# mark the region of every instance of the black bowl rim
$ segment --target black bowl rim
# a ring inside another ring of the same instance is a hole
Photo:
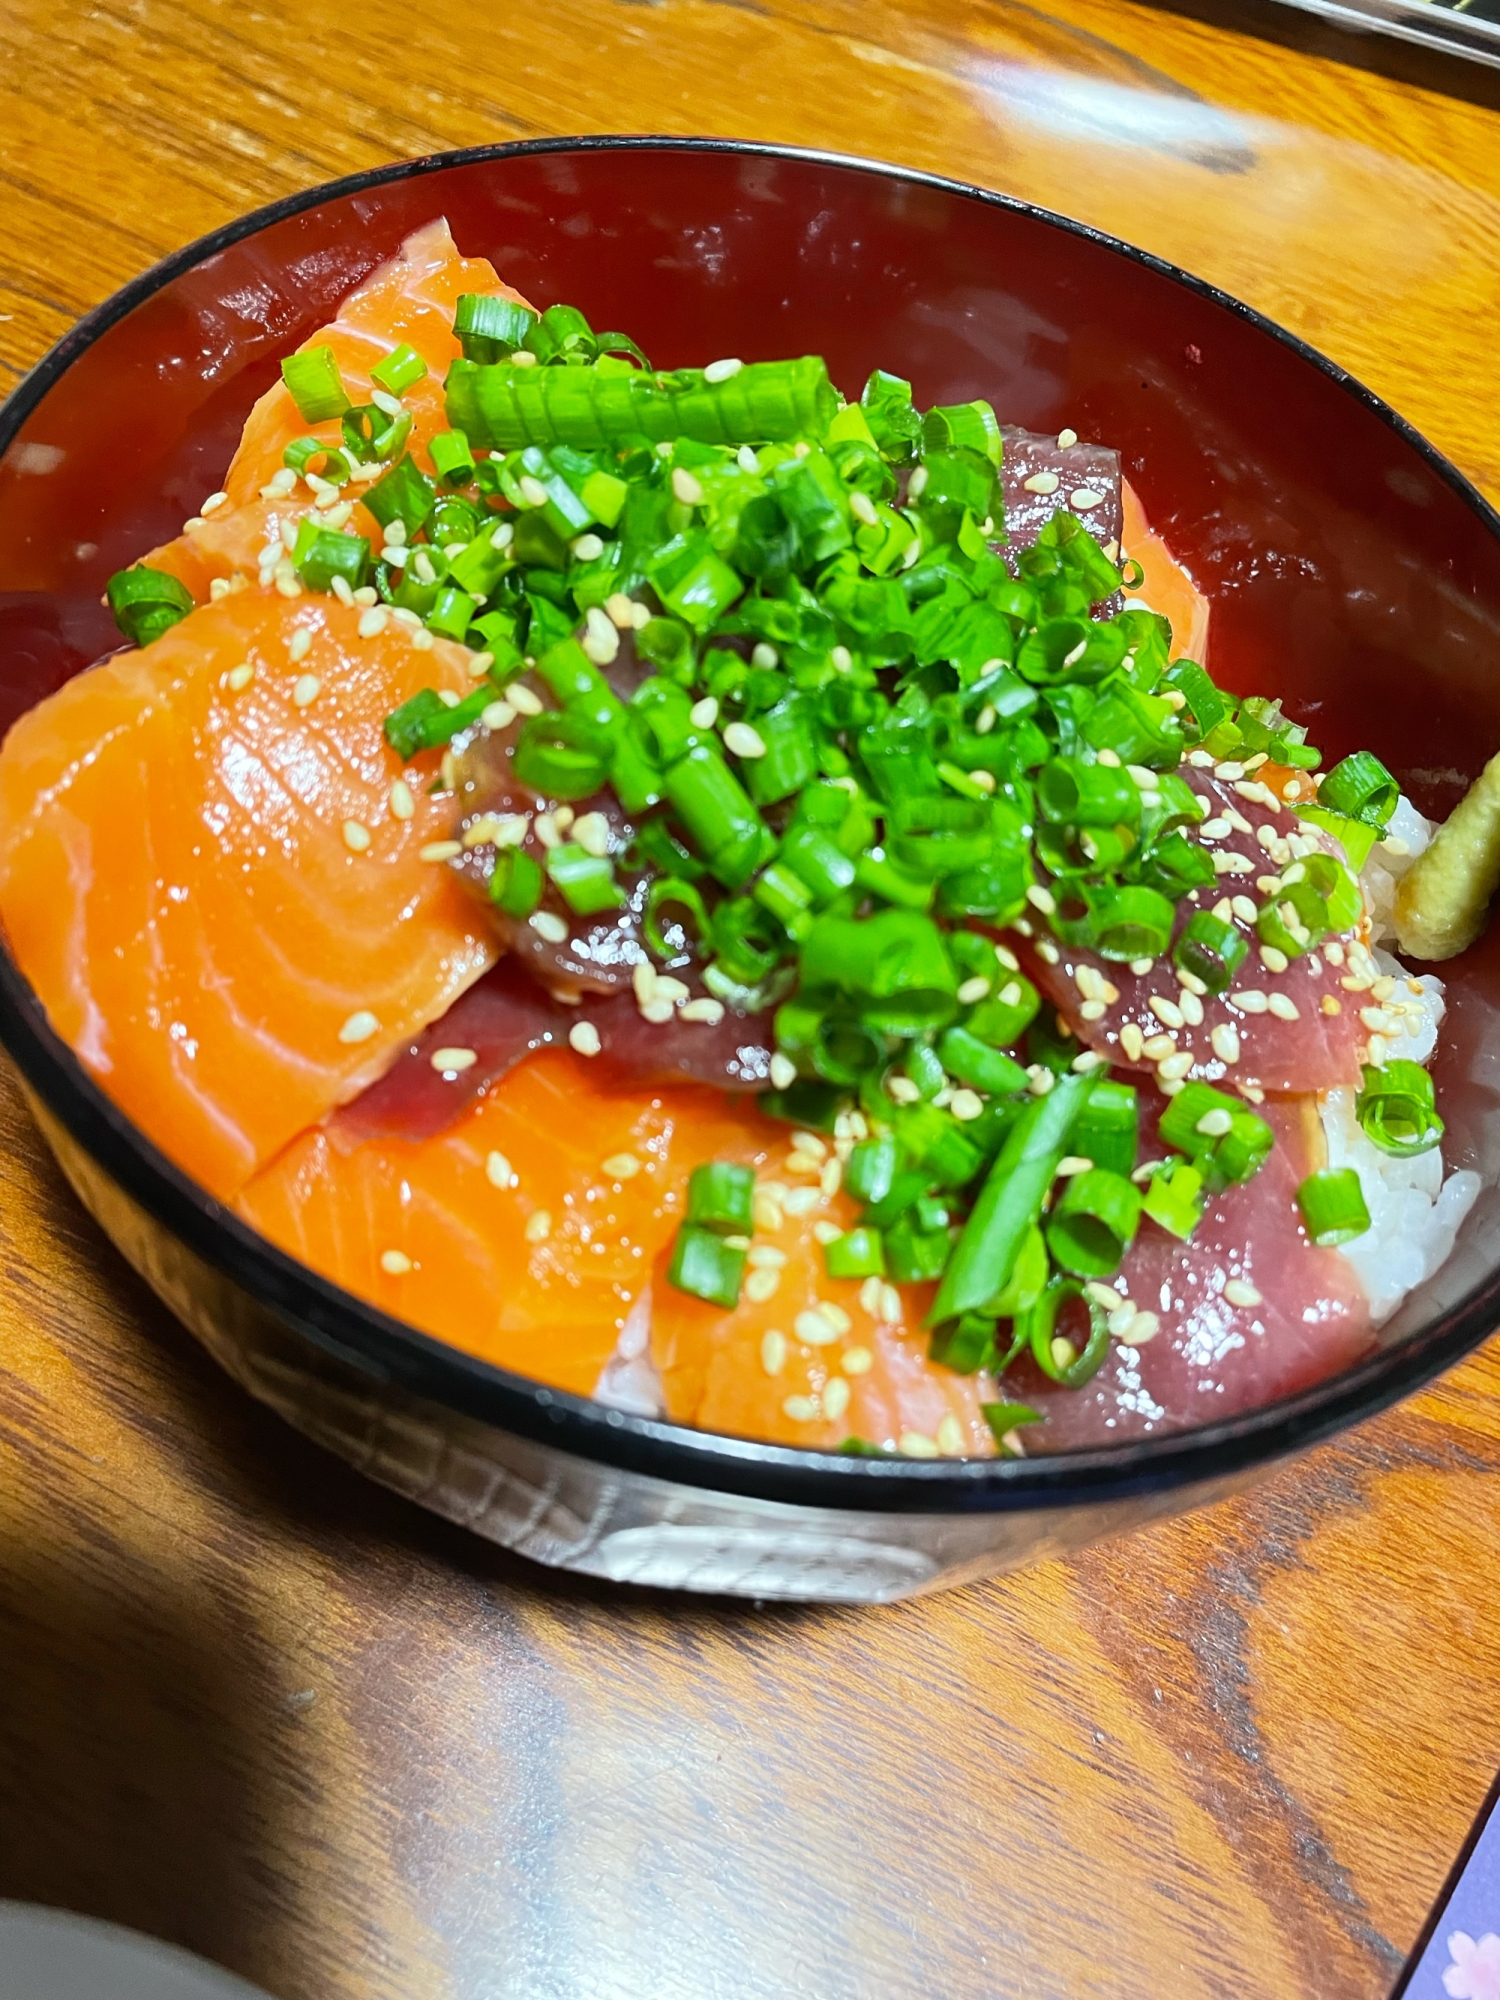
[[[1199,1429],[1036,1459],[942,1460],[852,1457],[764,1444],[627,1414],[468,1356],[355,1298],[270,1245],[174,1166],[101,1091],[47,1022],[43,1008],[0,940],[0,1038],[36,1097],[105,1173],[194,1254],[285,1319],[320,1349],[371,1378],[466,1416],[614,1469],[763,1501],[890,1514],[950,1514],[1097,1504],[1199,1485],[1220,1486],[1387,1408],[1475,1348],[1492,1331],[1500,1288],[1500,1264],[1466,1297],[1408,1339],[1298,1394]],[[941,176],[836,152],[730,139],[631,134],[546,138],[435,153],[340,178],[273,202],[196,240],[151,268],[84,316],[26,375],[0,409],[0,455],[50,388],[105,331],[177,277],[248,236],[324,203],[401,180],[530,155],[654,151],[763,157],[865,174],[1010,211],[1110,251],[1248,322],[1361,402],[1445,482],[1500,542],[1500,512],[1416,429],[1347,371],[1248,305],[1148,251],[1030,202]]]

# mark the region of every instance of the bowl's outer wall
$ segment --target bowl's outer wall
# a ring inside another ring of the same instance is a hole
[[[1089,233],[956,187],[810,156],[708,145],[583,143],[403,168],[226,242],[165,280],[124,316],[79,328],[37,372],[44,391],[0,463],[0,726],[119,640],[98,600],[108,574],[171,535],[220,482],[243,417],[288,353],[413,229],[445,213],[464,252],[485,255],[533,301],[573,300],[599,325],[624,326],[664,366],[718,354],[823,353],[847,393],[877,364],[911,375],[920,402],[987,396],[1007,419],[1116,443],[1151,517],[1214,599],[1214,672],[1243,691],[1279,692],[1333,757],[1364,743],[1384,757],[1420,805],[1445,812],[1500,739],[1500,523],[1460,478],[1370,397],[1239,307]],[[571,1443],[646,1471],[667,1462],[694,1482],[862,1506],[867,1482],[885,1487],[897,1508],[1047,1509],[1204,1477],[1206,1460],[1247,1466],[1370,1411],[1473,1343],[1497,1317],[1494,1196],[1486,1190],[1461,1285],[1412,1318],[1410,1345],[1278,1408],[1185,1440],[1032,1465],[871,1467],[735,1446],[629,1422],[606,1439],[599,1411],[573,1406]],[[292,1322],[327,1345],[343,1343],[407,1387],[446,1376],[440,1393],[463,1408],[553,1436],[571,1398],[544,1399],[385,1321],[256,1244],[224,1257]],[[116,1178],[135,1190],[154,1175],[156,1215],[190,1216],[200,1245],[218,1226],[202,1196],[178,1186],[56,1051],[9,967],[1,967],[6,1035],[40,1095],[95,1147],[109,1135]],[[1446,970],[1462,1033],[1444,1058],[1452,1160],[1498,1177],[1500,1130],[1489,1073],[1496,948],[1484,946]],[[148,1167],[119,1169],[132,1148]]]

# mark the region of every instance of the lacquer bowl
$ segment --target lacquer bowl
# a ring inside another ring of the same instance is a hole
[[[662,366],[724,351],[752,358],[820,351],[848,391],[876,364],[911,374],[921,403],[988,397],[1009,421],[1114,443],[1151,519],[1213,597],[1215,674],[1244,691],[1282,692],[1331,756],[1371,746],[1425,811],[1445,815],[1500,738],[1500,519],[1460,474],[1373,395],[1256,313],[1152,257],[1054,215],[977,189],[863,162],[717,141],[588,139],[481,149],[416,161],[334,183],[265,209],[188,247],[91,313],[43,361],[0,412],[0,723],[9,720],[118,641],[98,598],[107,574],[171,534],[221,478],[245,414],[290,351],[413,229],[443,213],[467,254],[485,255],[531,298],[579,301],[597,324],[627,325]],[[462,1355],[360,1302],[273,1249],[179,1173],[111,1103],[60,1042],[15,964],[0,954],[0,1034],[68,1180],[125,1256],[248,1391],[379,1482],[536,1560],[620,1580],[765,1598],[885,1601],[1032,1561],[1237,1490],[1275,1462],[1389,1405],[1479,1343],[1500,1316],[1500,1122],[1486,1058],[1500,983],[1496,951],[1483,945],[1448,967],[1451,1029],[1437,1066],[1450,1165],[1476,1167],[1485,1185],[1448,1266],[1408,1302],[1369,1359],[1297,1396],[1182,1434],[1029,1461],[858,1460],[749,1443],[622,1414]]]

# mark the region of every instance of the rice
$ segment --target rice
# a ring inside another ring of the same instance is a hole
[[[1331,1168],[1352,1167],[1358,1175],[1372,1224],[1366,1233],[1341,1247],[1369,1301],[1372,1323],[1378,1327],[1394,1313],[1410,1291],[1433,1276],[1452,1252],[1457,1232],[1480,1191],[1479,1175],[1463,1169],[1445,1177],[1440,1146],[1408,1160],[1381,1153],[1365,1136],[1355,1114],[1356,1091],[1341,1088],[1323,1095],[1319,1107]],[[1388,826],[1387,835],[1406,851],[1391,853],[1385,844],[1376,844],[1360,876],[1369,908],[1373,954],[1381,973],[1402,979],[1401,998],[1414,1010],[1405,1017],[1402,1033],[1371,1037],[1371,1061],[1397,1058],[1427,1064],[1433,1055],[1446,1007],[1443,981],[1429,973],[1412,981],[1407,969],[1380,945],[1394,937],[1393,911],[1396,888],[1402,876],[1429,843],[1435,828],[1402,796]]]
[[[653,1417],[664,1415],[664,1401],[661,1380],[650,1350],[651,1314],[651,1290],[648,1285],[635,1301],[622,1326],[615,1348],[606,1362],[594,1391],[594,1400],[627,1413]]]

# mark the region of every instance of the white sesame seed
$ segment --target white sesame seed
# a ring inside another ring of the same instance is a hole
[[[812,1224],[812,1233],[815,1240],[821,1245],[826,1246],[841,1239],[845,1233],[838,1224],[820,1218]]]
[[[549,497],[545,485],[533,475],[523,474],[519,480],[518,485],[521,496],[528,506],[534,509],[539,509],[547,506]]]
[[[955,1117],[962,1121],[966,1122],[976,1119],[982,1115],[984,1108],[983,1100],[976,1092],[968,1088],[961,1088],[954,1091],[949,1107]]]
[[[225,677],[225,685],[232,692],[241,692],[253,681],[255,673],[254,665],[246,660],[229,671]]]
[[[415,810],[415,801],[410,788],[405,780],[399,778],[392,783],[388,793],[388,807],[392,817],[400,821],[408,821],[413,817]]]
[[[412,647],[416,650],[424,651],[432,649],[435,643],[434,634],[424,628],[413,632],[411,638]]]
[[[492,702],[481,711],[480,721],[487,729],[497,732],[508,728],[515,718],[515,710],[509,702],[503,699]]]
[[[1074,1058],[1070,1066],[1073,1073],[1086,1074],[1095,1068],[1107,1064],[1108,1058],[1095,1050],[1085,1050]]]
[[[1071,428],[1066,427],[1059,432],[1057,439],[1058,448],[1064,450],[1070,449],[1078,443],[1078,433]]]
[[[1162,1060],[1158,1065],[1158,1078],[1166,1083],[1185,1078],[1193,1066],[1195,1060],[1191,1051],[1182,1051]]]
[[[603,1170],[610,1178],[622,1181],[634,1178],[641,1170],[641,1162],[634,1154],[627,1151],[608,1156],[602,1163]]]
[[[1089,1023],[1094,1023],[1102,1019],[1108,1011],[1106,1003],[1101,1000],[1091,1000],[1081,1003],[1079,1010],[1080,1017],[1083,1021]]]
[[[437,691],[439,699],[446,708],[452,709],[458,707],[461,698],[455,690],[447,689],[441,689]]]
[[[1184,1025],[1184,1018],[1179,1006],[1159,995],[1151,995],[1148,1001],[1149,1009],[1166,1028],[1179,1031]]]
[[[740,758],[754,760],[766,756],[766,745],[759,733],[750,725],[740,721],[729,723],[723,734],[724,746],[734,755]]]
[[[604,547],[603,539],[590,531],[575,538],[571,545],[571,553],[576,560],[583,562],[592,562],[602,555]]]
[[[1060,1160],[1056,1170],[1057,1178],[1072,1178],[1093,1169],[1094,1161],[1086,1156],[1077,1156],[1069,1155]]]
[[[679,1018],[685,1022],[714,1026],[722,1020],[726,1011],[723,1002],[709,996],[703,996],[684,1003],[679,1010]]]
[[[774,1088],[780,1091],[788,1090],[796,1080],[797,1072],[795,1063],[782,1053],[778,1052],[772,1055],[770,1066],[770,1079]]]
[[[1201,1000],[1192,989],[1184,986],[1179,999],[1178,1005],[1184,1024],[1195,1027],[1201,1025],[1204,1018],[1204,1012]]]
[[[1142,1051],[1146,1058],[1155,1063],[1176,1053],[1177,1046],[1174,1038],[1171,1034],[1160,1033],[1145,1039],[1142,1045]]]
[[[534,830],[537,838],[546,849],[554,850],[562,844],[562,836],[558,828],[555,816],[550,813],[541,813],[536,816]]]
[[[865,525],[875,525],[878,521],[878,514],[875,504],[868,494],[856,488],[850,494],[849,499],[850,509],[855,518]]]
[[[902,1317],[902,1302],[900,1293],[892,1283],[884,1282],[881,1289],[879,1313],[881,1321],[888,1324],[898,1324]]]
[[[706,383],[717,384],[730,379],[740,371],[744,364],[741,359],[732,357],[717,360],[704,367],[703,376]]]
[[[1216,1055],[1227,1064],[1231,1066],[1238,1062],[1240,1053],[1240,1039],[1232,1023],[1223,1022],[1215,1025],[1210,1036],[1211,1045]]]
[[[1229,900],[1232,915],[1247,924],[1254,924],[1258,916],[1258,910],[1252,899],[1244,895],[1237,895]]]
[[[1106,496],[1091,487],[1079,487],[1070,494],[1070,504],[1076,511],[1088,511],[1102,504]]]
[[[786,1192],[781,1204],[788,1214],[799,1217],[807,1214],[820,1205],[823,1198],[820,1190],[817,1186],[792,1188]]]
[[[1212,855],[1212,864],[1216,875],[1247,875],[1254,873],[1254,864],[1248,857],[1237,852],[1217,852]]]
[[[836,1157],[826,1162],[821,1172],[820,1183],[822,1193],[829,1198],[838,1193],[842,1179],[842,1162]]]
[[[568,926],[565,920],[553,912],[539,909],[528,918],[528,925],[549,944],[561,944],[567,939]]]
[[[780,657],[777,647],[766,641],[758,641],[752,650],[751,663],[756,668],[766,671],[775,670],[780,665]]]
[[[824,1140],[818,1135],[810,1131],[798,1129],[792,1139],[793,1152],[808,1155],[820,1162],[828,1156],[828,1148]]]
[[[1226,1301],[1235,1307],[1252,1308],[1263,1304],[1262,1294],[1254,1285],[1243,1279],[1231,1279],[1224,1286],[1223,1295]]]
[[[891,1075],[886,1080],[886,1091],[897,1104],[908,1105],[916,1103],[920,1097],[920,1091],[916,1083],[909,1078],[898,1075]]]
[[[616,627],[622,630],[629,628],[633,622],[634,603],[626,593],[616,591],[608,597],[603,607],[607,616]]]
[[[927,1459],[935,1459],[941,1455],[937,1445],[931,1437],[917,1431],[905,1431],[899,1437],[898,1448],[902,1455],[914,1458]]]
[[[702,485],[695,475],[684,467],[677,467],[671,475],[671,486],[675,498],[684,506],[695,507],[702,504],[704,497]]]
[[[505,1154],[497,1150],[492,1150],[487,1153],[485,1164],[485,1171],[488,1181],[495,1187],[502,1190],[507,1190],[515,1184],[517,1178],[509,1160]]]
[[[1227,837],[1231,830],[1229,821],[1221,816],[1204,820],[1199,827],[1200,838],[1206,841],[1213,841]]]
[[[461,843],[453,840],[444,840],[426,844],[419,851],[419,860],[428,863],[443,863],[458,857],[463,852]]]
[[[1133,1346],[1144,1345],[1160,1331],[1160,1316],[1148,1311],[1141,1311],[1134,1315],[1129,1325],[1117,1337],[1123,1344]]]
[[[347,607],[353,605],[353,595],[351,587],[343,575],[335,574],[330,578],[330,588],[333,595],[341,603]]]
[[[362,853],[369,849],[371,842],[371,836],[368,828],[363,823],[350,819],[343,823],[342,832],[345,845],[351,852]]]
[[[957,1416],[950,1412],[941,1419],[936,1432],[936,1443],[941,1456],[963,1456],[965,1441],[962,1426]]]
[[[1125,1023],[1120,1030],[1120,1040],[1122,1051],[1131,1062],[1139,1062],[1144,1051],[1144,1039],[1141,1029],[1134,1023]]]
[[[383,632],[388,621],[385,607],[377,606],[363,611],[356,627],[360,638],[372,638]]]
[[[1266,1013],[1268,1006],[1268,997],[1264,991],[1253,989],[1243,989],[1229,993],[1228,1002],[1246,1013],[1255,1014]]]
[[[1087,1281],[1084,1286],[1084,1293],[1105,1311],[1116,1310],[1122,1304],[1122,1296],[1111,1286],[1100,1281]],[[1124,1300],[1123,1303],[1130,1304],[1130,1300]]]
[[[957,991],[957,998],[960,1004],[968,1006],[976,1004],[987,997],[991,988],[991,981],[983,975],[976,975],[961,983]]]
[[[818,1347],[832,1344],[839,1336],[839,1330],[821,1308],[810,1308],[797,1313],[794,1323],[794,1331],[798,1339],[808,1345]]]
[[[474,1066],[478,1059],[476,1051],[468,1048],[446,1046],[433,1051],[429,1059],[432,1068],[441,1073],[460,1073]]]
[[[1391,1015],[1381,1007],[1363,1007],[1359,1011],[1359,1018],[1366,1027],[1377,1033],[1385,1032],[1392,1026]]]
[[[506,691],[506,699],[516,713],[527,716],[533,716],[542,713],[542,702],[534,691],[522,683],[518,682],[511,685]]]
[[[338,1033],[339,1041],[347,1045],[357,1045],[366,1041],[379,1031],[380,1025],[378,1017],[371,1010],[361,1009],[353,1013],[345,1020]]]
[[[519,349],[510,356],[510,365],[521,368],[538,365],[537,356],[528,350]]]
[[[792,1395],[784,1399],[782,1406],[783,1413],[792,1421],[798,1423],[810,1423],[816,1421],[819,1415],[819,1404],[815,1398],[805,1395]]]
[[[318,677],[312,674],[305,674],[298,679],[293,689],[292,698],[295,705],[300,708],[306,708],[315,700],[321,689],[321,683]]]
[[[1266,1003],[1268,1011],[1275,1017],[1288,1022],[1298,1020],[1299,1011],[1296,1005],[1288,995],[1282,992],[1271,992],[1267,998]]]
[[[689,718],[695,728],[704,729],[711,729],[717,721],[719,710],[719,704],[716,698],[708,696],[693,704],[689,712]]]
[[[873,1365],[873,1355],[870,1349],[862,1345],[856,1345],[844,1351],[839,1360],[839,1364],[844,1374],[856,1377],[869,1372]]]
[[[1043,471],[1030,476],[1023,482],[1024,490],[1041,495],[1046,495],[1056,492],[1061,482],[1056,474]]]
[[[1134,1321],[1138,1309],[1133,1301],[1128,1299],[1120,1301],[1117,1294],[1111,1292],[1109,1296],[1115,1302],[1108,1312],[1107,1329],[1112,1336],[1120,1338],[1127,1334]]]
[[[383,1251],[379,1260],[382,1271],[390,1275],[404,1275],[412,1270],[412,1260],[404,1252],[394,1249]]]
[[[740,469],[753,475],[759,472],[760,468],[758,456],[752,447],[748,445],[742,445],[735,456]]]
[[[1051,1069],[1041,1064],[1034,1064],[1027,1067],[1029,1093],[1038,1097],[1048,1095],[1055,1085],[1055,1076]]]
[[[763,1334],[760,1345],[760,1357],[763,1370],[768,1376],[775,1377],[781,1373],[787,1360],[788,1346],[785,1334],[776,1329],[769,1329]]]
[[[1195,1129],[1201,1135],[1214,1138],[1222,1137],[1232,1129],[1232,1114],[1224,1108],[1216,1107],[1207,1112],[1197,1121]]]
[[[1040,884],[1031,884],[1026,890],[1026,899],[1032,906],[1045,915],[1055,914],[1056,906],[1055,900],[1050,891]]]
[[[620,643],[619,632],[602,608],[593,606],[587,611],[581,645],[586,657],[596,665],[608,665],[617,657]]]
[[[293,663],[302,660],[310,650],[313,636],[311,629],[305,626],[299,626],[292,633],[288,642],[288,652]]]
[[[595,1057],[601,1052],[602,1044],[598,1030],[591,1022],[581,1021],[574,1024],[569,1032],[568,1041],[574,1051],[586,1057]]]
[[[1274,946],[1262,945],[1259,949],[1259,957],[1268,970],[1275,974],[1281,974],[1287,970],[1289,962],[1285,954]]]
[[[545,1242],[549,1239],[552,1231],[552,1218],[550,1212],[544,1209],[538,1209],[529,1216],[524,1226],[524,1237],[529,1243],[538,1244]]]

